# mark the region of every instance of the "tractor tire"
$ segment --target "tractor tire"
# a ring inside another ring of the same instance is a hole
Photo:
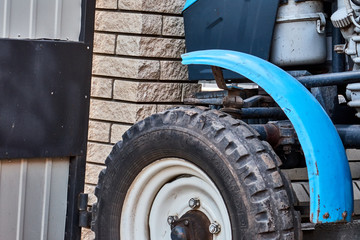
[[[187,231],[183,224],[179,229],[190,235],[197,231],[208,236],[202,239],[238,240],[243,239],[301,239],[300,219],[293,206],[293,194],[290,183],[279,169],[281,162],[268,144],[257,139],[258,133],[243,122],[221,112],[205,108],[181,107],[151,116],[137,123],[123,135],[123,140],[117,143],[106,160],[106,168],[99,174],[99,180],[95,193],[99,201],[93,206],[93,217],[92,228],[95,232],[97,239],[113,240],[118,239],[127,240],[196,239],[196,237],[176,238],[173,227],[185,217],[192,229]],[[210,222],[213,227],[209,236],[209,227]],[[190,216],[194,213],[196,218]]]

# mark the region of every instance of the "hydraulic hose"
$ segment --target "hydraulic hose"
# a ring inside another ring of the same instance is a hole
[[[360,0],[351,0],[355,5],[360,6]]]

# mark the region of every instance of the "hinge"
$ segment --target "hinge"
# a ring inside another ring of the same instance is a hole
[[[79,226],[82,227],[86,228],[90,228],[92,215],[91,209],[87,207],[88,203],[88,194],[82,193],[80,193],[78,197],[78,201],[79,219]]]

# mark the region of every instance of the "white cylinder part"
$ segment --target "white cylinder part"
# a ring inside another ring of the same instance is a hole
[[[270,61],[279,66],[293,66],[317,64],[324,63],[326,60],[326,36],[324,31],[325,25],[325,16],[323,12],[323,6],[322,1],[315,1],[295,2],[295,0],[288,0],[288,3],[280,6],[278,12],[274,33]]]

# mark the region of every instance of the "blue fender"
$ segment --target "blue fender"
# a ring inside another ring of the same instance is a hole
[[[296,79],[278,67],[264,60],[254,56],[238,52],[225,50],[206,50],[202,51],[193,52],[182,55],[183,60],[182,64],[199,64],[216,66],[236,72],[253,81],[265,90],[276,102],[282,109],[292,123],[295,129],[306,159],[307,168],[310,188],[310,220],[314,223],[321,223],[347,221],[351,221],[351,216],[353,212],[353,194],[351,174],[348,162],[342,142],[334,126],[326,113],[317,101],[304,86],[299,83]]]
[[[199,0],[186,0],[186,2],[182,11],[184,11],[196,2]]]

